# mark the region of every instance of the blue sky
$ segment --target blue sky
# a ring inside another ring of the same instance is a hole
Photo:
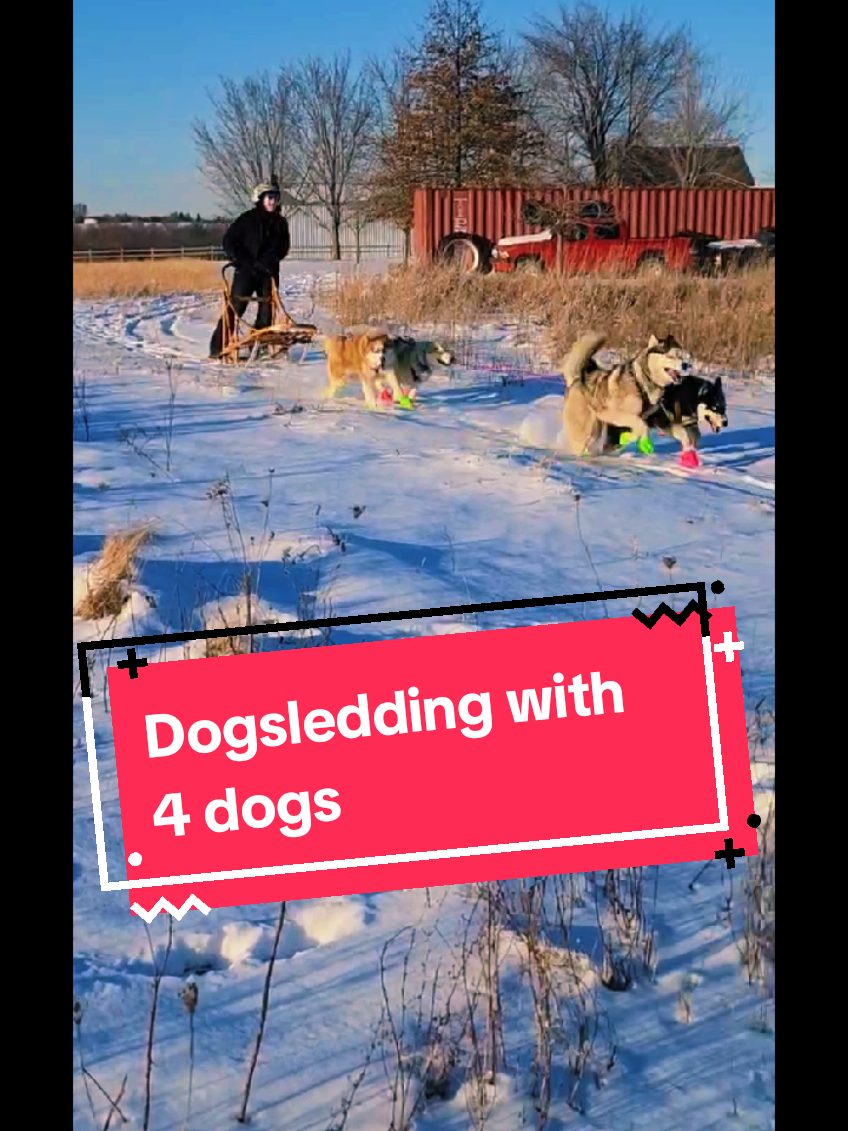
[[[74,0],[74,201],[87,203],[90,213],[125,211],[145,214],[179,210],[209,214],[215,199],[198,174],[190,127],[193,119],[210,119],[209,91],[217,91],[220,77],[239,79],[309,55],[326,57],[349,48],[355,62],[382,53],[414,36],[426,13],[429,0],[360,0],[313,0],[299,4],[249,1],[209,0],[202,4],[155,0],[121,5],[103,0]],[[759,0],[718,0],[696,5],[656,0],[645,7],[657,27],[687,23],[698,43],[717,59],[729,83],[748,92],[756,130],[745,151],[754,175],[760,183],[774,183],[774,4]],[[529,27],[528,15],[554,16],[560,5],[552,0],[536,0],[520,11],[514,0],[483,0],[483,19],[513,39]],[[609,10],[621,14],[631,5],[611,0]]]

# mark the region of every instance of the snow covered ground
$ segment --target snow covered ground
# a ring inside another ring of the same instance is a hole
[[[555,378],[501,379],[532,356],[539,374],[554,369],[526,328],[504,323],[459,330],[474,364],[435,375],[422,389],[415,410],[365,411],[358,387],[331,404],[318,399],[326,374],[320,348],[294,349],[290,362],[234,372],[203,360],[218,311],[216,301],[186,295],[75,305],[74,604],[107,533],[146,521],[155,523],[129,605],[116,622],[74,620],[74,639],[187,631],[223,614],[238,624],[241,578],[252,567],[268,619],[292,619],[305,607],[340,616],[680,582],[723,580],[726,592],[712,601],[736,606],[747,710],[773,708],[774,374],[748,379],[725,373],[730,429],[702,439],[702,470],[679,469],[676,443],[655,435],[656,455],[575,462],[555,454],[563,387]],[[731,881],[714,865],[689,889],[699,864],[645,870],[657,937],[658,968],[626,992],[597,991],[615,1034],[616,1060],[603,1086],[586,1090],[583,1115],[570,1107],[556,1078],[550,1128],[581,1126],[606,1131],[773,1127],[775,1018],[742,970],[733,936],[721,914]],[[249,1108],[254,1127],[325,1131],[352,1075],[362,1066],[381,1007],[379,952],[400,928],[416,926],[415,975],[420,986],[420,953],[456,948],[474,901],[464,889],[386,893],[289,904]],[[192,976],[199,987],[190,1128],[213,1131],[234,1126],[252,1050],[278,907],[263,905],[188,915],[174,926],[174,941],[160,997],[152,1083],[151,1131],[184,1127],[189,1067],[189,1020],[177,993]],[[145,1054],[153,968],[146,924],[129,914],[126,893],[100,892],[78,681],[74,693],[74,990],[85,1005],[80,1035],[88,1069],[114,1098],[127,1075],[121,1110],[133,1128],[143,1126]],[[531,1054],[531,1005],[512,951],[503,959],[507,1062],[487,1125],[493,1131],[535,1126],[525,1077]],[[109,719],[96,672],[94,709],[110,879],[126,876]],[[335,324],[322,308],[322,288],[334,286],[333,266],[286,263],[281,297],[291,313],[331,330]],[[540,620],[531,611],[335,631],[332,641],[501,627]],[[392,1108],[380,1053],[376,1053],[346,1120],[347,1131],[388,1131]],[[472,1127],[464,1093],[431,1103],[415,1124],[418,1131]],[[577,901],[571,947],[591,954],[597,931],[592,897]],[[753,768],[758,810],[764,811],[773,785],[773,739],[768,737]],[[79,1066],[75,1031],[75,1128],[95,1125]],[[389,995],[399,993],[405,934],[386,955]],[[168,924],[163,914],[148,928],[158,960],[163,956]],[[226,478],[241,534],[227,528],[220,484]],[[89,1080],[100,1128],[109,1104]],[[599,611],[572,609],[543,617],[597,616]],[[690,1020],[681,1020],[681,993],[691,1005]],[[405,328],[444,335],[457,327]],[[628,615],[626,601],[608,615]]]

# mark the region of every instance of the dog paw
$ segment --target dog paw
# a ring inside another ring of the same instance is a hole
[[[639,451],[643,454],[651,454],[654,452],[654,448],[649,436],[644,436],[639,438],[637,445]]]
[[[700,466],[700,462],[696,452],[692,449],[681,452],[680,461],[682,466],[690,468],[696,468]]]

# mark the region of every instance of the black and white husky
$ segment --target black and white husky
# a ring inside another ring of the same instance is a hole
[[[677,384],[667,386],[656,406],[643,418],[648,427],[669,434],[679,441],[684,451],[697,449],[700,437],[700,422],[704,420],[715,434],[728,427],[727,408],[720,377],[713,382],[686,372]],[[608,424],[605,448],[609,449],[618,446],[623,429]]]

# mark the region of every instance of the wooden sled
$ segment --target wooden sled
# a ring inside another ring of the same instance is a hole
[[[311,342],[318,331],[316,326],[296,323],[284,309],[275,282],[271,279],[271,293],[268,299],[256,298],[257,302],[270,302],[272,314],[271,325],[258,331],[246,323],[232,309],[231,290],[226,277],[227,269],[236,265],[227,262],[222,269],[223,289],[222,313],[223,325],[222,348],[218,359],[223,362],[235,364],[245,361],[249,364],[255,359],[260,348],[268,348],[270,360],[277,358],[295,344]],[[233,320],[231,332],[228,311]],[[242,356],[247,350],[247,357]]]

